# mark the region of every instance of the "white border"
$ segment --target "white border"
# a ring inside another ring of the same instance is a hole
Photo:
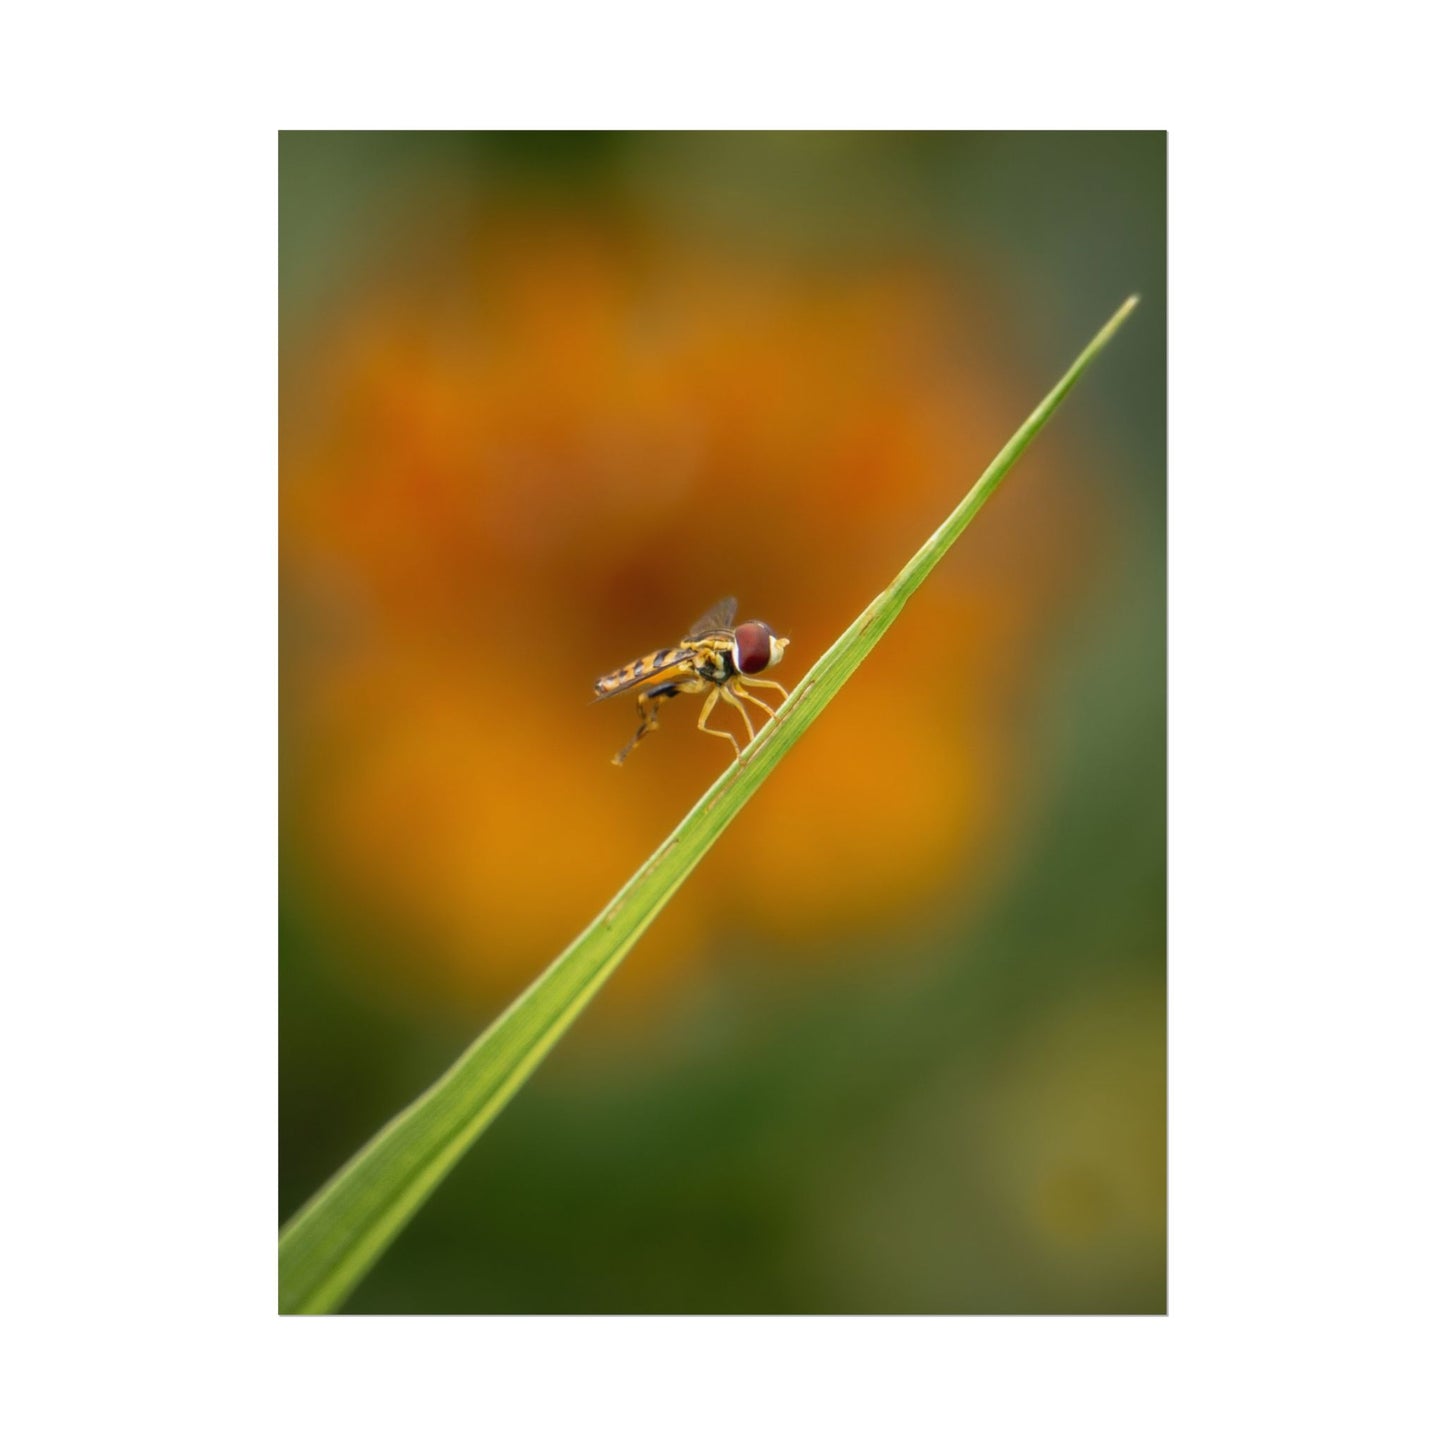
[[[893,7],[533,7],[527,28],[475,5],[28,13],[12,33],[5,261],[8,398],[4,556],[8,1035],[11,1413],[72,1439],[137,1425],[153,1440],[425,1437],[726,1439],[1401,1438],[1438,1415],[1425,1350],[1439,1287],[1438,1190],[1440,494],[1432,417],[1440,316],[1429,56],[1405,6],[1351,24],[1239,6],[1202,15],[1134,5],[939,11]],[[278,126],[1170,127],[1171,135],[1171,1317],[1167,1320],[277,1320],[274,1315],[275,132]]]

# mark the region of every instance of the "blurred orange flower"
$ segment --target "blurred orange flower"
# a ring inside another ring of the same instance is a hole
[[[533,975],[611,896],[729,759],[724,745],[694,732],[696,704],[682,699],[621,771],[607,761],[635,724],[628,705],[586,706],[595,675],[677,638],[696,614],[727,592],[794,642],[778,679],[793,683],[938,523],[1043,389],[1006,385],[959,284],[917,261],[806,270],[773,258],[711,253],[631,227],[529,213],[500,224],[413,276],[364,292],[287,376],[282,433],[283,815],[289,847],[321,890],[417,944],[404,961],[418,985],[491,1000]],[[1007,490],[725,838],[623,972],[637,982],[696,965],[756,936],[817,944],[966,888],[1018,788],[1009,723],[1028,678],[1030,643],[1081,549],[1081,508],[1034,466],[1031,503],[1013,506]]]

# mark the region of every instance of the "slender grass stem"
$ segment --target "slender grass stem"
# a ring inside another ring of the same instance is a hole
[[[306,1204],[281,1232],[279,1251],[281,1313],[320,1313],[339,1307],[414,1213],[563,1035],[736,815],[882,637],[917,588],[950,548],[1136,305],[1131,297],[1096,335],[947,518],[894,579],[817,661],[738,760],[729,766],[612,901],[438,1081],[382,1129]]]

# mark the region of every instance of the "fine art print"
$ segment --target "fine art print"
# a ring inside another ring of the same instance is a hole
[[[1160,1314],[1166,1309],[1165,594],[1165,137],[1161,132],[639,133],[283,132],[280,137],[280,1311],[373,1314]]]

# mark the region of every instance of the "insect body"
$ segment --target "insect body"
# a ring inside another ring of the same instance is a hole
[[[694,624],[679,646],[661,649],[597,680],[595,690],[598,699],[622,695],[634,696],[641,722],[635,735],[611,760],[619,766],[644,735],[658,727],[657,715],[663,701],[680,693],[708,693],[698,720],[699,730],[728,739],[740,756],[741,750],[732,732],[706,727],[707,720],[719,697],[742,713],[750,741],[756,734],[743,702],[753,702],[772,718],[774,710],[744,686],[771,688],[788,695],[781,685],[757,676],[780,661],[790,639],[777,637],[767,624],[753,620],[732,628],[736,598],[724,598]]]

